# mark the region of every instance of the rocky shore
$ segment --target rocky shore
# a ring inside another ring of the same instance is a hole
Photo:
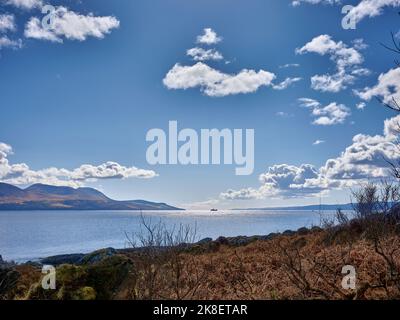
[[[400,246],[400,230],[397,218],[389,220],[385,217],[380,220],[375,217],[370,220],[355,220],[323,229],[316,227],[259,236],[220,237],[216,239],[206,238],[194,243],[168,247],[143,247],[123,249],[106,248],[87,254],[73,254],[48,257],[36,262],[16,264],[0,259],[0,299],[47,300],[93,300],[126,299],[130,300],[191,299],[197,300],[214,299],[236,300],[241,299],[393,299],[400,298],[400,278],[396,276],[400,263],[400,257],[397,253]],[[343,267],[350,265],[357,269],[358,290],[346,291],[342,289]],[[47,290],[42,287],[43,276],[42,265],[52,265],[56,267],[57,290]],[[387,252],[397,252],[392,256],[387,256]]]
[[[304,227],[297,230],[298,231],[287,230],[281,233],[271,233],[267,235],[244,236],[228,237],[220,237],[214,240],[211,238],[205,238],[193,244],[181,244],[182,249],[189,250],[196,250],[207,251],[219,245],[226,245],[232,247],[237,247],[244,246],[257,241],[268,241],[280,236],[306,235],[311,232],[319,231],[323,230],[318,227],[313,227],[310,229]],[[43,258],[36,262],[26,262],[30,264],[51,265],[56,266],[64,264],[81,265],[92,264],[100,261],[105,258],[120,254],[126,254],[138,252],[145,250],[147,248],[139,247],[137,248],[118,249],[110,248],[101,249],[88,254],[78,253],[52,256]],[[160,246],[159,250],[164,250]]]

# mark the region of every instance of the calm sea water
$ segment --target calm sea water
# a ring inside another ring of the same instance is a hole
[[[123,248],[128,247],[125,233],[133,234],[140,231],[140,213],[132,211],[25,211],[18,212],[6,211],[0,211],[0,254],[5,259],[20,262],[37,259],[43,257],[54,255],[74,253],[86,253],[105,247]],[[318,212],[308,211],[223,211],[215,213],[200,211],[193,211],[177,212],[169,211],[167,212],[145,212],[144,215],[154,223],[161,221],[171,228],[180,223],[187,225],[196,226],[198,238],[226,236],[239,236],[266,235],[272,232],[281,232],[287,230],[296,230],[301,227],[320,226],[321,216]],[[326,216],[333,215],[333,212],[326,211],[321,215]]]

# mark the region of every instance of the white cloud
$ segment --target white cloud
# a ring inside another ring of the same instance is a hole
[[[313,120],[313,124],[318,125],[324,125],[326,126],[331,125],[342,124],[351,114],[349,108],[342,104],[338,104],[334,101],[326,106],[322,106],[319,102],[313,99],[305,98],[300,98],[299,102],[301,106],[311,109],[311,114],[315,119]]]
[[[12,153],[12,147],[4,143],[0,143],[0,181],[16,185],[27,185],[37,183],[42,183],[46,184],[71,186],[75,187],[84,185],[85,182],[103,179],[115,179],[138,178],[152,178],[158,176],[154,171],[141,169],[134,167],[126,167],[114,162],[110,161],[97,166],[86,164],[72,170],[65,169],[61,169],[53,167],[39,170],[34,170],[24,163],[11,164],[8,158]]]
[[[260,175],[259,180],[261,184],[260,188],[246,188],[239,190],[232,190],[232,189],[220,194],[220,198],[226,200],[248,200],[255,199],[278,198],[287,198],[315,196],[323,190],[318,187],[300,188],[297,186],[304,184],[309,179],[314,179],[318,177],[318,172],[313,165],[304,164],[299,167],[285,164],[280,165],[275,165],[268,168],[267,172]]]
[[[302,80],[302,78],[298,77],[294,77],[296,78],[286,78],[285,80],[278,84],[272,86],[273,89],[278,90],[282,90],[287,89],[290,85],[294,83]]]
[[[192,57],[194,61],[198,61],[217,60],[222,60],[223,58],[222,54],[214,49],[210,49],[206,50],[202,48],[196,47],[188,50],[187,51],[187,55]]]
[[[14,15],[8,14],[0,14],[0,32],[15,31],[16,29],[15,19]]]
[[[400,0],[361,0],[347,15],[348,18],[353,20],[357,23],[364,19],[368,17],[370,18],[378,16],[382,14],[385,7],[400,7]],[[302,3],[315,4],[341,4],[344,2],[340,0],[293,0],[292,3],[293,6],[298,6]]]
[[[288,114],[290,113],[279,111],[281,112],[278,112],[277,111],[276,116],[283,117],[290,117],[294,115],[292,114]]]
[[[341,2],[341,0],[293,0],[292,2],[292,6],[298,6],[302,4],[300,3],[317,4],[328,4],[332,5],[333,4],[340,4]]]
[[[222,54],[215,49],[204,49],[200,47],[196,47],[187,50],[186,54],[192,57],[197,63],[190,66],[186,66],[176,63],[167,73],[163,80],[164,85],[169,89],[183,89],[198,88],[206,95],[212,97],[222,97],[230,95],[254,93],[262,86],[269,86],[275,90],[284,90],[294,83],[303,79],[298,77],[292,78],[289,77],[277,84],[272,83],[277,76],[273,73],[262,69],[258,71],[250,69],[244,69],[235,74],[229,74],[211,67],[204,62],[208,60],[223,60]],[[205,44],[214,44],[222,40],[212,29],[206,28],[203,35],[198,37],[197,42]],[[230,61],[225,61],[226,65]]]
[[[320,103],[316,100],[309,98],[302,98],[298,99],[301,104],[301,106],[309,108],[315,108],[320,107]]]
[[[312,144],[316,146],[317,145],[319,145],[325,143],[325,141],[323,140],[317,140]]]
[[[291,64],[287,64],[279,66],[279,68],[287,68],[296,67],[300,67],[300,64],[294,63],[289,63]]]
[[[361,102],[357,104],[356,107],[358,110],[364,110],[366,106],[366,103],[362,102]]]
[[[223,199],[229,200],[250,199],[264,199],[273,197],[282,198],[305,197],[314,197],[334,189],[343,189],[360,185],[365,182],[390,178],[391,172],[387,160],[397,164],[400,160],[398,145],[400,122],[400,115],[384,121],[383,134],[374,136],[362,134],[354,136],[351,144],[336,158],[328,159],[322,167],[318,169],[311,165],[305,164],[298,166],[283,164],[269,167],[266,173],[260,175],[259,179],[261,184],[260,188],[246,188],[239,190],[229,190],[219,196]]]
[[[205,28],[203,34],[197,37],[197,43],[209,45],[216,44],[222,41],[222,38],[218,36],[216,32],[213,29],[209,28]]]
[[[365,68],[353,68],[355,69],[351,70],[351,74],[358,77],[359,76],[367,76],[371,74],[371,71],[369,69]]]
[[[43,28],[39,19],[35,17],[32,17],[27,23],[25,27],[25,32],[24,30],[25,37],[30,38],[44,40],[62,43],[63,41],[62,39],[57,36],[55,32]]]
[[[220,198],[224,200],[246,200],[263,199],[266,195],[262,194],[260,190],[259,189],[249,188],[244,188],[246,189],[236,190],[230,189],[220,194]]]
[[[24,33],[27,38],[31,38],[62,43],[63,39],[84,41],[89,37],[102,38],[112,30],[119,27],[120,23],[115,17],[111,16],[96,17],[92,14],[86,15],[82,15],[69,10],[64,7],[58,7],[54,13],[54,19],[52,28],[48,30],[42,27],[41,21],[37,18],[33,17],[27,22]]]
[[[368,48],[368,45],[365,43],[363,38],[358,38],[352,41],[353,47],[357,50],[364,50]]]
[[[341,41],[340,42],[336,42],[327,34],[316,37],[302,47],[303,48],[296,49],[296,54],[316,53],[323,56],[325,55],[329,55],[331,60],[335,62],[337,71],[335,74],[314,75],[311,79],[311,88],[325,92],[338,92],[344,90],[356,80],[358,76],[369,74],[369,70],[358,66],[363,63],[364,59],[360,52],[354,47],[349,47]],[[358,39],[355,45],[358,48],[364,48],[362,40]]]
[[[383,135],[377,135],[373,136],[361,134],[354,136],[352,144],[337,158],[328,160],[325,165],[320,171],[322,176],[331,181],[337,181],[343,186],[349,185],[350,186],[355,184],[354,182],[364,179],[381,178],[388,177],[390,169],[386,160],[397,162],[400,158],[397,145],[400,116],[395,117],[384,121],[384,130]]]
[[[40,0],[1,0],[1,1],[6,3],[6,4],[15,6],[15,7],[23,9],[27,9],[40,8],[43,4],[44,3]]]
[[[15,40],[13,40],[9,38],[6,36],[1,36],[0,39],[0,50],[4,48],[17,49],[23,48],[22,47],[22,41],[21,39]]]
[[[340,73],[332,74],[316,75],[311,78],[311,87],[315,90],[326,92],[332,92],[336,93],[341,91],[347,88],[347,85],[354,83],[355,77],[351,75],[345,74],[345,72],[338,72]]]
[[[373,88],[367,87],[362,90],[354,90],[354,93],[359,96],[362,100],[369,101],[375,97],[380,97],[384,102],[388,104],[393,104],[396,100],[399,104],[400,98],[400,68],[390,70],[386,73],[381,74],[378,79],[378,82]]]
[[[352,144],[343,151],[339,157],[327,160],[324,166],[320,168],[318,177],[314,179],[308,179],[304,184],[297,186],[300,188],[310,188],[315,187],[327,190],[334,189],[342,189],[356,186],[363,182],[390,178],[391,174],[390,168],[387,161],[396,162],[400,161],[400,155],[398,151],[398,132],[400,120],[400,115],[385,121],[383,135],[370,136],[370,135],[359,134],[353,137]]]
[[[199,62],[192,66],[184,66],[177,64],[169,71],[163,80],[164,85],[170,89],[186,89],[199,87],[202,92],[211,97],[221,97],[229,95],[242,94],[255,92],[262,86],[270,86],[275,77],[275,74],[263,70],[257,71],[244,69],[237,74],[227,74],[212,68],[201,62]]]
[[[385,7],[396,7],[400,6],[400,0],[362,0],[359,4],[352,9],[348,14],[348,19],[353,19],[357,23],[363,19],[367,17],[374,17],[382,14]]]

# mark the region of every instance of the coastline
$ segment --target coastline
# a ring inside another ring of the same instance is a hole
[[[363,219],[346,220],[337,225],[307,228],[259,236],[220,237],[216,239],[206,238],[191,244],[184,243],[168,246],[153,245],[127,249],[106,248],[86,254],[76,254],[47,257],[38,262],[28,262],[24,264],[0,263],[0,270],[4,270],[18,280],[13,289],[6,294],[9,299],[48,300],[152,300],[166,299],[177,300],[185,299],[194,300],[248,300],[327,299],[331,300],[356,299],[389,299],[397,296],[398,278],[391,278],[391,264],[384,252],[397,251],[400,244],[399,214],[388,216],[378,215]],[[57,289],[48,291],[42,288],[42,268],[46,265],[53,266],[56,273]],[[353,266],[357,271],[357,288],[353,290],[342,289],[343,266]],[[393,268],[397,268],[398,261],[395,257]],[[377,234],[377,224],[383,232]],[[383,254],[378,248],[385,248]]]
[[[194,243],[188,244],[183,243],[178,246],[179,247],[186,250],[190,250],[194,248],[205,247],[210,247],[218,245],[226,245],[232,247],[241,247],[257,241],[269,241],[281,236],[305,235],[311,232],[319,232],[324,229],[315,226],[311,228],[302,227],[297,230],[287,230],[282,232],[271,233],[267,235],[241,236],[229,237],[221,236],[215,239],[207,238],[202,239]],[[98,256],[110,256],[118,254],[127,254],[136,253],[144,251],[149,248],[144,247],[128,248],[110,248],[103,248],[87,253],[79,253],[61,254],[44,257],[40,257],[21,262],[16,262],[17,265],[49,265],[58,266],[64,264],[70,264],[79,265],[84,263],[88,257]],[[161,246],[158,250],[162,250]]]
[[[141,213],[137,211],[52,211],[17,212],[12,211],[8,212],[0,212],[0,240],[2,244],[1,253],[4,259],[16,261],[20,264],[30,260],[37,261],[41,258],[58,255],[75,254],[87,254],[102,248],[124,249],[130,246],[125,235],[136,235],[141,232]],[[196,236],[195,241],[205,238],[217,239],[221,236],[228,237],[265,235],[282,232],[286,230],[296,230],[303,227],[321,226],[320,215],[312,211],[272,212],[254,211],[250,212],[230,211],[221,211],[212,214],[207,211],[150,211],[142,213],[145,219],[155,224],[161,221],[171,230],[182,225],[196,228]],[[322,213],[324,217],[332,217],[336,214],[332,211]],[[24,223],[20,223],[21,219]]]

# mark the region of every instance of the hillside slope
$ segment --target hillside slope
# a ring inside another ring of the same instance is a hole
[[[181,209],[162,203],[158,203],[141,200],[121,201],[117,201],[109,198],[98,190],[91,188],[77,188],[53,186],[41,184],[35,184],[25,189],[21,189],[12,185],[4,183],[0,183],[0,210],[181,210]]]

